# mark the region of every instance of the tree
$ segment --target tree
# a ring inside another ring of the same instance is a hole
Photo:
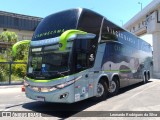
[[[22,61],[27,62],[28,55],[29,45],[30,44],[21,44],[17,46],[16,54],[13,58],[13,60],[16,60],[14,61],[19,60],[24,60]]]
[[[0,36],[0,40],[2,40],[4,42],[10,42],[14,43],[18,41],[18,35],[14,32],[9,31],[5,31],[1,33]]]
[[[17,46],[17,43],[22,43],[20,42],[25,43],[21,41],[18,42],[18,37],[16,33],[15,32],[5,31],[0,34],[0,41],[5,45],[7,49],[5,49],[4,54],[0,54],[0,60],[1,62],[12,61],[12,60],[16,62],[27,62],[28,54],[29,43],[27,44],[18,44]],[[17,77],[17,76],[20,77],[24,77],[24,76],[26,72],[26,64],[12,64],[12,75]],[[0,64],[0,79],[2,80],[6,80],[6,77],[8,77],[8,72],[9,66],[3,65],[4,64]],[[16,43],[17,47],[17,52],[15,53],[18,53],[14,56],[12,52],[12,45],[13,47]],[[26,41],[30,41],[28,40],[23,40]]]
[[[0,40],[4,43],[5,43],[7,49],[6,49],[4,53],[6,53],[2,55],[4,56],[0,56],[3,58],[7,60],[7,61],[11,61],[12,59],[12,54],[11,45],[17,42],[18,41],[18,37],[16,33],[14,32],[9,31],[5,31],[1,33],[0,36]]]

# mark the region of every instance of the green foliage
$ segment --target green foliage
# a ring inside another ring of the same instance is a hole
[[[0,64],[0,79],[1,81],[5,81],[8,80],[9,69],[9,65],[7,64]],[[5,61],[4,60],[4,62],[5,62]]]
[[[0,41],[7,43],[8,43],[8,47],[4,52],[5,53],[0,53],[0,62],[14,61],[17,62],[27,62],[28,55],[28,51],[29,45],[20,45],[17,50],[17,55],[13,58],[12,54],[12,50],[11,47],[13,46],[9,45],[9,44],[13,44],[17,42],[18,41],[18,37],[16,33],[15,32],[5,31],[0,34]],[[26,64],[12,64],[12,78],[24,77],[26,73]],[[9,64],[0,64],[0,82],[5,81],[9,79]]]
[[[13,59],[14,61],[19,60],[23,60],[23,62],[27,62],[28,55],[29,45],[27,44],[22,44],[18,46],[16,55]]]
[[[0,36],[0,41],[4,42],[8,44],[13,44],[17,42],[18,41],[18,37],[16,33],[14,32],[9,31],[5,31],[1,33]],[[3,55],[0,55],[8,61],[11,61],[12,59],[12,53],[11,46],[8,46]]]
[[[13,42],[13,43],[17,42],[18,38],[17,34],[15,32],[5,31],[3,32],[2,32],[0,36],[0,40],[2,40],[4,42]]]
[[[12,74],[14,74],[16,76],[20,77],[24,77],[26,74],[26,66],[27,68],[26,64],[12,64],[12,72],[13,70]],[[21,60],[17,60],[19,61],[14,61],[17,62],[25,62]]]

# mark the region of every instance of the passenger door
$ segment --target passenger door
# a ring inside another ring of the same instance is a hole
[[[74,98],[76,99],[85,99],[93,95],[93,91],[92,87],[93,83],[93,75],[90,69],[91,68],[92,68],[94,63],[95,57],[95,44],[94,46],[92,42],[89,42],[93,40],[85,39],[77,39],[75,42],[75,60],[75,69],[76,73],[75,76],[75,80],[79,76],[82,78],[76,82],[75,85],[75,93],[77,97]],[[92,48],[94,49],[91,49]],[[79,97],[80,95],[80,98]]]

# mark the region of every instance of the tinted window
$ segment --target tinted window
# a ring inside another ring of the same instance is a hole
[[[65,11],[57,13],[50,15],[42,20],[42,22],[40,23],[35,31],[34,35],[32,39],[33,40],[38,40],[51,38],[59,36],[65,31],[69,29],[76,29],[77,21],[77,20],[79,16],[78,12],[80,11],[76,10],[67,10],[69,11]]]
[[[92,11],[85,9],[83,9],[82,14],[79,21],[78,25],[78,29],[81,30],[85,31],[89,33],[93,33],[96,34],[96,38],[94,39],[98,39],[99,35],[99,31],[101,26],[102,19],[103,17],[96,13]]]
[[[87,51],[88,49],[89,40],[83,39],[77,39],[76,42],[76,51]]]
[[[104,20],[102,30],[101,38],[101,42],[105,42],[109,40],[117,41],[115,40],[117,40],[117,36],[116,35],[112,33],[111,29],[112,29],[114,25],[108,21]]]
[[[77,72],[79,72],[83,70],[87,69],[88,66],[87,61],[87,54],[85,53],[80,52],[78,53],[77,54],[77,61],[76,68]]]

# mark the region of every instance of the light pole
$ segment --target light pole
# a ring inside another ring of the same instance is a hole
[[[120,20],[122,25],[123,28],[123,20]]]
[[[137,3],[141,5],[141,11],[142,9],[142,2],[139,2]]]

